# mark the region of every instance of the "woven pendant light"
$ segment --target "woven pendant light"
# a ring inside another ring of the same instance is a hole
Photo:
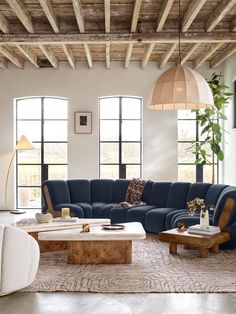
[[[208,84],[204,78],[197,72],[186,66],[178,66],[171,68],[162,74],[156,81],[152,90],[148,105],[149,108],[159,110],[167,110],[200,109],[209,107],[213,105],[213,98],[211,90]]]
[[[156,81],[152,90],[148,103],[148,107],[152,109],[161,110],[179,110],[188,109],[186,110],[200,109],[210,107],[213,105],[213,96],[210,88],[208,84],[204,78],[196,71],[186,66],[182,66],[181,62],[180,39],[181,26],[180,13],[180,0],[179,1],[179,66],[172,67],[161,75]]]

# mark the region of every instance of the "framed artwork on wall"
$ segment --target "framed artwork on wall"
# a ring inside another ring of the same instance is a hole
[[[75,112],[75,133],[86,134],[92,133],[92,112]]]

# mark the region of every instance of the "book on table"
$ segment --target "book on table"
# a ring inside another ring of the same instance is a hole
[[[221,230],[219,226],[212,226],[206,227],[202,227],[198,224],[196,225],[195,225],[188,227],[188,233],[196,234],[209,235],[213,235],[221,232]]]

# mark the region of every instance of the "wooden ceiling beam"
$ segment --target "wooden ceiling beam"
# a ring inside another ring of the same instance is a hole
[[[107,69],[110,69],[111,65],[110,58],[110,44],[106,44],[106,65]]]
[[[68,44],[81,44],[85,43],[90,44],[98,44],[115,43],[119,44],[136,43],[179,43],[179,38],[178,33],[174,32],[160,32],[156,33],[111,33],[107,34],[103,33],[91,34],[67,33],[69,34],[0,34],[0,45],[3,44],[48,44],[52,45]],[[229,43],[236,42],[236,32],[187,32],[180,34],[181,43]]]
[[[211,14],[206,23],[206,31],[209,32],[213,30],[216,26],[223,18],[229,11],[232,7],[232,6],[236,4],[236,1],[234,0],[222,0],[219,4]]]
[[[223,43],[219,43],[217,44],[213,44],[209,47],[208,47],[206,52],[203,53],[196,57],[193,63],[194,70],[195,69],[197,69],[199,67],[208,59],[219,49],[225,44]]]
[[[131,59],[133,47],[133,43],[129,43],[131,44],[128,44],[128,46],[125,59],[125,69],[127,69],[129,65]]]
[[[224,61],[236,52],[236,44],[232,43],[233,44],[229,44],[229,46],[221,53],[214,58],[210,61],[210,67],[213,68],[217,67],[218,66]]]
[[[62,47],[65,54],[69,63],[74,70],[76,66],[76,65],[74,56],[71,49],[68,45],[64,45],[63,43]]]
[[[182,20],[182,24],[181,26],[182,32],[186,32],[189,28],[195,18],[199,12],[206,1],[207,0],[192,0],[192,1],[189,5],[187,10]]]
[[[76,18],[80,33],[84,33],[85,32],[84,19],[82,8],[81,0],[72,0],[74,10]]]
[[[34,28],[32,23],[31,18],[28,13],[22,1],[20,0],[7,0],[7,1],[9,5],[22,23],[29,33],[34,33]]]
[[[0,12],[0,28],[3,33],[9,33],[9,23],[5,16]]]
[[[183,65],[191,56],[200,45],[200,43],[196,43],[192,45],[191,45],[189,49],[188,48],[187,52],[185,52],[181,58],[181,65]]]
[[[39,45],[39,46],[42,51],[53,67],[53,68],[57,69],[58,67],[58,61],[52,52],[47,46],[43,45]]]
[[[89,68],[92,69],[92,65],[93,67],[92,62],[92,58],[90,50],[88,45],[86,44],[84,44],[84,47],[86,55]]]
[[[1,58],[0,59],[0,68],[1,68],[6,70],[7,68],[7,61],[5,59]]]
[[[31,47],[24,45],[17,45],[17,47],[21,52],[36,68],[40,68],[37,61],[38,61],[37,58],[36,54],[34,52]]]
[[[138,20],[141,7],[142,0],[135,0],[135,3],[132,17],[131,28],[131,32],[136,32]]]
[[[164,55],[163,55],[158,67],[161,69],[169,60],[175,49],[177,48],[178,44],[176,43],[172,44],[170,44],[167,50]]]
[[[110,33],[110,0],[104,0],[104,4],[105,20],[105,31],[106,33]]]
[[[231,22],[231,31],[235,32],[236,30],[236,18],[234,18]]]
[[[145,67],[147,64],[149,60],[153,50],[155,46],[155,43],[150,43],[152,44],[147,44],[147,45],[142,61],[142,68],[146,68]]]
[[[13,63],[18,67],[22,69],[23,69],[24,65],[23,61],[14,53],[7,47],[2,45],[0,45],[0,53],[6,57],[7,59]]]
[[[58,20],[53,10],[52,5],[50,0],[39,0],[41,6],[51,26],[55,33],[59,33],[60,29],[59,30],[59,25]]]
[[[163,27],[166,20],[173,4],[174,2],[174,0],[169,0],[165,1],[163,0],[162,3],[161,8],[158,15],[157,21],[157,25],[156,32],[159,32],[163,30]]]

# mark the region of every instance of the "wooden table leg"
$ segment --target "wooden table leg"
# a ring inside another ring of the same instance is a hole
[[[175,243],[170,243],[169,248],[169,253],[172,254],[177,254],[177,244]]]
[[[208,253],[208,249],[204,247],[199,247],[198,253],[198,257],[202,258],[207,257]]]
[[[211,252],[214,253],[220,253],[219,244],[216,244],[211,247]]]

